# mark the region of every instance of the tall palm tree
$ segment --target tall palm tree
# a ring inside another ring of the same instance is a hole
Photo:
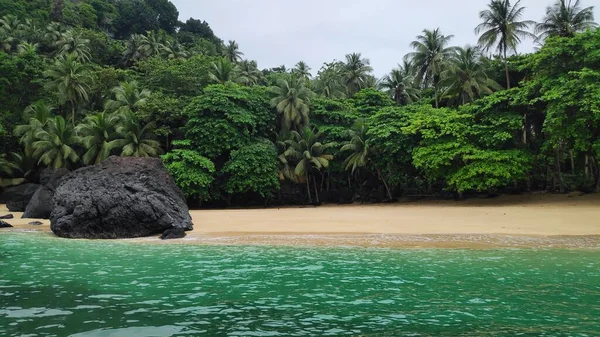
[[[315,80],[314,87],[316,92],[328,98],[346,98],[345,90],[343,80],[345,64],[338,61],[324,64],[319,71]]]
[[[77,136],[73,127],[60,116],[58,116],[53,119],[49,120],[46,127],[38,132],[36,136],[38,140],[33,143],[34,157],[39,158],[39,163],[51,168],[67,168],[78,161],[79,157],[74,146],[81,142]]]
[[[21,26],[21,22],[16,16],[10,15],[4,15],[0,20],[0,45],[3,51],[8,52],[12,51],[15,45],[18,41],[19,31]]]
[[[362,89],[368,87],[369,80],[369,76],[373,69],[370,65],[370,60],[362,57],[361,53],[354,53],[346,55],[346,60],[344,72],[344,84],[347,89],[348,95],[352,96]]]
[[[6,159],[6,157],[4,153],[0,154],[0,188],[11,185],[10,180],[5,180],[2,176],[2,174],[9,175],[9,176],[13,174],[13,173],[17,168],[17,166],[13,163]]]
[[[85,121],[77,126],[76,130],[81,139],[81,144],[85,147],[86,151],[82,158],[85,165],[90,165],[97,164],[103,161],[109,157],[115,144],[111,142],[117,138],[116,127],[120,117],[118,114],[112,114],[105,112],[86,117]]]
[[[114,99],[109,99],[105,105],[105,109],[109,112],[115,112],[119,113],[130,112],[136,112],[139,107],[143,105],[151,94],[151,90],[140,88],[138,81],[130,81],[128,82],[124,82],[111,90],[112,94],[114,95]]]
[[[411,42],[411,46],[415,51],[405,56],[405,61],[410,62],[417,68],[415,80],[417,84],[424,87],[433,87],[435,92],[435,101],[436,107],[439,105],[438,94],[441,75],[448,59],[456,47],[447,46],[454,35],[443,35],[439,28],[432,30],[424,30],[422,35],[418,35],[416,40]]]
[[[89,99],[89,92],[94,79],[90,69],[89,65],[79,63],[77,59],[74,55],[63,55],[58,57],[53,65],[48,70],[44,72],[45,76],[49,78],[48,89],[57,93],[61,104],[69,103],[71,107],[71,117],[74,127],[75,123],[75,113],[79,104],[86,103]]]
[[[455,96],[459,104],[465,104],[486,94],[491,94],[493,91],[502,89],[500,85],[492,79],[488,77],[487,70],[483,55],[478,47],[467,46],[464,48],[457,48],[451,58],[448,66],[442,77],[448,86],[446,92]]]
[[[34,44],[24,41],[20,43],[19,43],[17,47],[17,53],[20,54],[36,54],[39,48],[39,44],[37,43]]]
[[[212,63],[212,68],[209,72],[209,77],[212,81],[216,83],[223,84],[228,82],[232,82],[237,83],[246,81],[241,77],[238,68],[238,67],[227,59],[223,57]]]
[[[535,28],[535,33],[539,35],[539,39],[543,40],[549,37],[557,36],[564,37],[570,37],[579,32],[596,27],[598,25],[594,21],[593,6],[581,8],[580,0],[558,0],[551,6],[547,7],[545,16],[542,22],[537,24]]]
[[[289,147],[285,154],[286,157],[296,163],[294,171],[295,175],[299,177],[303,177],[306,183],[308,199],[311,204],[313,202],[310,190],[310,178],[312,175],[315,192],[316,201],[320,203],[316,180],[312,172],[313,170],[320,171],[321,169],[329,167],[329,162],[333,160],[333,156],[325,152],[334,145],[331,143],[321,143],[325,135],[316,130],[306,127],[299,131],[292,131],[290,140],[286,141]]]
[[[351,171],[354,175],[358,169],[365,167],[371,162],[373,157],[375,154],[374,148],[369,145],[367,138],[368,127],[365,120],[361,119],[356,122],[354,126],[349,132],[350,140],[345,143],[340,150],[340,152],[350,152],[350,153],[343,163],[346,171]],[[377,168],[379,178],[383,183],[387,193],[389,200],[393,199],[390,189],[380,169]]]
[[[27,107],[24,111],[24,119],[28,121],[28,124],[20,125],[16,126],[14,132],[15,136],[20,137],[20,143],[24,145],[27,152],[31,152],[33,143],[36,141],[37,134],[41,131],[52,118],[52,112],[54,108],[48,105],[43,101],[38,101]]]
[[[242,60],[242,56],[245,54],[240,51],[239,50],[239,46],[236,42],[235,40],[230,40],[226,46],[224,48],[223,52],[223,56],[232,63],[237,63],[237,62]]]
[[[82,35],[77,33],[73,30],[69,30],[64,34],[61,37],[56,43],[55,47],[56,46],[58,50],[58,55],[62,56],[69,55],[73,55],[77,61],[84,63],[89,62],[91,58],[89,45],[90,41],[82,37]]]
[[[241,81],[246,85],[255,85],[260,81],[262,77],[262,73],[258,69],[256,61],[243,60],[237,65],[241,79]]]
[[[298,76],[302,77],[307,81],[311,80],[312,74],[310,73],[311,69],[304,61],[299,61],[292,70],[292,73],[296,74]]]
[[[44,36],[45,40],[45,43],[52,46],[56,46],[59,41],[62,40],[69,30],[65,26],[58,22],[51,22],[46,28]]]
[[[126,112],[119,115],[120,120],[117,129],[117,138],[109,143],[109,148],[114,149],[121,149],[120,156],[131,157],[156,157],[162,153],[159,142],[155,140],[152,123],[142,126],[136,115],[132,112]]]
[[[510,90],[510,79],[508,65],[507,55],[509,51],[516,52],[518,44],[522,42],[522,39],[530,37],[535,38],[535,36],[527,31],[528,27],[536,23],[532,21],[518,21],[522,18],[525,7],[520,6],[521,0],[518,0],[513,6],[509,0],[492,0],[485,11],[481,11],[479,15],[483,22],[474,29],[476,33],[481,34],[478,42],[486,51],[495,47],[499,54],[504,59],[507,87]]]
[[[420,96],[420,90],[414,85],[415,81],[414,68],[410,62],[405,60],[403,65],[399,65],[397,69],[393,69],[391,73],[380,80],[379,87],[382,89],[387,91],[392,97],[398,105],[404,105],[412,103],[418,100]]]
[[[295,130],[300,130],[309,125],[309,105],[310,97],[314,94],[306,86],[304,78],[291,74],[279,79],[277,85],[269,88],[270,92],[275,95],[271,102],[272,106],[276,108],[281,115],[282,130],[286,131]]]

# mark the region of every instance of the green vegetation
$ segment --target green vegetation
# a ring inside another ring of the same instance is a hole
[[[455,195],[546,190],[564,192],[577,189],[600,192],[600,34],[591,7],[584,7],[579,1],[555,0],[539,23],[526,20],[526,10],[519,1],[493,0],[480,13],[481,24],[474,29],[479,35],[478,46],[452,46],[453,36],[444,34],[440,28],[426,29],[409,44],[414,49],[387,75],[377,80],[369,61],[357,52],[323,64],[317,71],[300,60],[289,71],[285,66],[260,70],[256,61],[246,60],[236,41],[222,42],[206,22],[192,18],[178,23],[178,11],[169,0],[0,1],[0,74],[0,136],[1,140],[0,181],[3,186],[36,179],[36,172],[46,167],[74,169],[98,163],[112,155],[150,157],[160,156],[188,199],[204,205],[249,205],[392,200],[409,195]],[[541,45],[537,53],[515,55],[523,39],[533,38]]]

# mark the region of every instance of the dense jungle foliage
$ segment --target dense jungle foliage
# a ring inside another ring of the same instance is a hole
[[[525,9],[519,1],[493,0],[480,13],[481,24],[474,28],[480,37],[475,46],[452,47],[452,35],[444,35],[440,29],[425,30],[410,44],[413,49],[386,77],[375,79],[369,60],[356,53],[325,63],[316,71],[301,61],[289,70],[286,66],[259,70],[256,61],[246,60],[235,41],[224,42],[215,35],[207,22],[192,18],[180,23],[178,10],[169,0],[0,0],[0,131],[1,137],[0,178],[3,186],[37,180],[41,168],[76,168],[101,162],[109,156],[160,156],[192,204],[217,206],[396,200],[401,197],[433,195],[462,197],[466,193],[505,193],[545,190],[560,192],[575,190],[600,192],[600,31],[594,21],[592,7],[584,8],[579,1],[556,0],[540,23],[524,20]],[[520,41],[534,38],[540,47],[534,54],[516,54]]]

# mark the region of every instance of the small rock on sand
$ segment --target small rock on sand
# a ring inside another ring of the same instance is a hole
[[[35,221],[28,223],[28,225],[36,226],[40,226],[44,224],[43,223],[39,221]]]
[[[0,219],[12,219],[14,218],[13,214],[6,214],[8,215],[4,215],[0,216]]]
[[[11,228],[14,227],[6,222],[0,220],[0,228]]]

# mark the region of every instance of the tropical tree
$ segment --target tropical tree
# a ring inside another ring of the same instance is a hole
[[[411,46],[415,51],[410,53],[405,56],[405,61],[412,63],[416,69],[416,75],[415,80],[418,85],[425,87],[433,86],[435,93],[435,100],[436,108],[439,104],[438,94],[441,75],[448,59],[456,47],[447,46],[454,35],[443,35],[439,28],[432,30],[424,30],[422,35],[418,35],[416,40],[411,42]]]
[[[114,99],[108,100],[105,105],[105,109],[110,112],[124,113],[125,112],[136,112],[140,106],[144,104],[151,95],[151,91],[147,89],[142,89],[137,81],[131,81],[127,82],[124,82],[111,90],[112,94],[114,95]]]
[[[69,30],[59,38],[55,45],[58,50],[58,55],[62,56],[69,55],[73,55],[77,61],[84,63],[89,62],[91,58],[89,44],[90,40],[83,38],[82,35],[77,33],[73,30]]]
[[[65,26],[58,22],[51,22],[46,28],[44,36],[45,40],[47,44],[52,46],[56,46],[59,41],[63,40],[68,31]]]
[[[51,168],[68,168],[79,160],[79,156],[76,151],[75,146],[81,142],[75,131],[73,126],[66,122],[62,116],[58,116],[53,119],[49,120],[45,128],[40,130],[36,135],[37,140],[32,145],[34,151],[32,155],[40,160],[37,162]]]
[[[344,69],[344,75],[343,82],[347,89],[348,95],[352,96],[359,91],[369,86],[370,74],[373,70],[370,64],[370,60],[362,57],[361,53],[354,53],[346,55],[346,61]]]
[[[123,54],[123,61],[126,65],[130,65],[136,62],[146,59],[147,57],[145,49],[143,47],[145,43],[146,37],[142,35],[138,34],[133,34],[127,42],[127,46]]]
[[[352,129],[348,131],[349,141],[345,142],[339,152],[349,152],[348,157],[344,160],[343,164],[346,171],[350,171],[353,175],[360,169],[365,167],[371,163],[375,152],[374,148],[369,143],[367,136],[369,129],[365,119],[360,119],[355,124]],[[393,199],[390,189],[380,169],[377,167],[378,177],[383,183],[387,193],[389,200]]]
[[[492,79],[488,77],[486,64],[483,62],[484,58],[478,47],[467,46],[464,48],[457,48],[451,57],[448,65],[442,76],[447,86],[446,93],[457,97],[458,104],[465,104],[486,94],[491,94],[493,91],[502,89],[500,85]]]
[[[277,85],[269,88],[270,92],[275,95],[271,102],[272,106],[276,108],[281,115],[282,130],[286,131],[295,130],[301,130],[309,125],[309,104],[310,98],[313,94],[311,90],[307,88],[304,78],[291,74],[279,79]]]
[[[163,48],[163,52],[166,56],[168,59],[172,59],[185,58],[189,57],[189,54],[185,49],[183,45],[176,41],[172,41],[168,40],[169,41],[166,41]]]
[[[343,80],[345,64],[339,61],[335,61],[330,63],[325,63],[321,68],[318,73],[314,83],[314,87],[316,92],[328,98],[345,98],[346,95]]]
[[[76,130],[86,151],[82,158],[84,164],[89,165],[97,164],[103,161],[109,157],[115,144],[111,142],[117,138],[116,127],[120,116],[116,114],[111,114],[107,112],[103,112],[98,114],[87,116],[83,123],[77,125]]]
[[[391,73],[383,78],[382,79],[379,84],[380,89],[386,90],[398,105],[404,105],[412,103],[418,100],[420,96],[420,92],[419,88],[415,86],[415,79],[414,68],[410,61],[405,60],[403,65],[399,65],[397,69],[393,69]]]
[[[239,47],[235,40],[230,40],[228,44],[224,47],[223,54],[223,55],[229,62],[233,63],[237,63],[237,62],[242,60],[242,56],[245,54],[240,51],[239,52]]]
[[[45,76],[49,78],[48,89],[52,92],[57,92],[59,103],[63,105],[68,102],[71,107],[71,119],[74,127],[75,123],[75,115],[77,107],[81,104],[89,101],[89,92],[94,79],[89,65],[85,64],[79,63],[76,56],[72,55],[62,55],[57,58],[55,62],[48,70],[44,72]]]
[[[541,40],[554,36],[567,37],[572,37],[575,33],[584,31],[598,26],[594,21],[593,6],[582,8],[579,0],[558,0],[551,6],[547,7],[545,16],[542,22],[537,24],[535,28],[535,32]]]
[[[159,142],[156,141],[153,132],[153,124],[151,123],[142,126],[136,115],[132,112],[126,112],[119,115],[119,120],[117,128],[117,139],[111,141],[108,145],[110,149],[121,149],[120,156],[131,157],[156,157],[162,153]]]
[[[241,80],[239,81],[246,85],[254,85],[258,83],[262,77],[262,73],[258,70],[256,61],[242,60],[244,61],[239,62],[237,66]]]
[[[0,188],[5,186],[7,185],[11,185],[11,183],[5,182],[5,181],[2,176],[2,174],[8,175],[12,175],[13,173],[17,168],[13,163],[6,159],[6,158],[5,154],[0,154]]]
[[[240,82],[244,82],[247,80],[241,77],[238,70],[237,66],[231,62],[226,58],[221,58],[212,64],[212,68],[209,72],[209,77],[214,83],[223,84],[230,82],[236,83]]]
[[[38,133],[45,127],[48,121],[52,119],[52,112],[54,108],[48,105],[43,101],[39,101],[27,107],[24,111],[24,119],[28,121],[28,124],[20,125],[16,126],[14,132],[15,136],[20,137],[20,143],[24,145],[27,153],[32,152],[32,145],[35,141]]]
[[[17,53],[20,54],[33,54],[37,53],[40,44],[36,43],[35,44],[24,41],[20,43],[19,43],[17,47]]]
[[[312,177],[315,193],[317,203],[320,203],[316,180],[313,171],[319,172],[324,168],[328,168],[330,160],[333,160],[333,156],[327,153],[328,149],[334,145],[331,143],[321,143],[325,135],[315,129],[306,127],[299,131],[291,131],[291,138],[286,142],[288,146],[285,156],[296,164],[294,171],[295,175],[299,177],[303,177],[306,184],[309,203],[313,202],[310,189],[310,178]]]
[[[483,22],[476,27],[475,32],[480,35],[478,42],[486,51],[495,48],[504,61],[507,89],[510,89],[510,80],[507,55],[509,51],[516,52],[518,44],[522,42],[522,39],[535,36],[527,31],[528,27],[536,23],[532,21],[518,21],[522,18],[525,8],[520,6],[521,0],[518,0],[513,6],[509,0],[492,0],[487,9],[480,12],[479,16]]]
[[[302,77],[308,82],[311,78],[313,74],[310,73],[311,69],[304,61],[299,61],[292,70],[292,73],[296,74],[297,76]]]
[[[145,36],[143,34],[139,39],[139,54],[144,56],[142,58],[148,58],[161,55],[165,52],[165,47],[166,37],[163,32],[157,33],[153,31],[148,31]]]

